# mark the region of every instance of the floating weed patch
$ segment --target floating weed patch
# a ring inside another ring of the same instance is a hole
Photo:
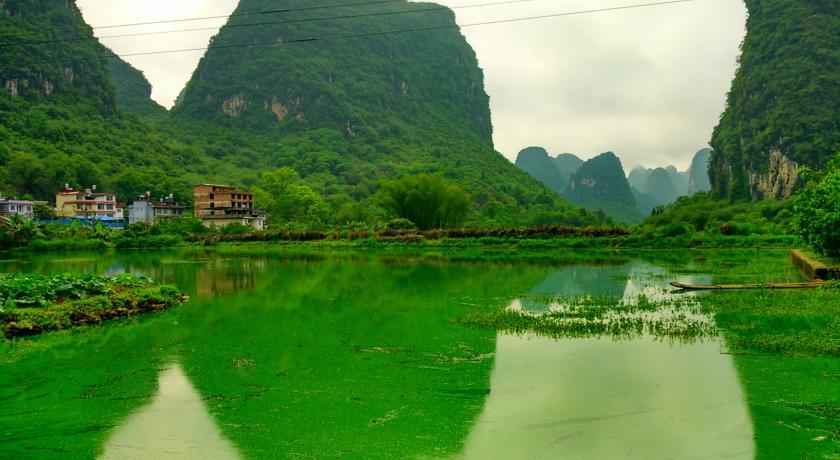
[[[565,299],[554,298],[546,312],[538,313],[522,309],[522,301],[515,301],[506,309],[489,312],[472,312],[459,318],[460,323],[468,326],[492,329],[519,334],[530,333],[556,338],[572,338],[607,337],[617,339],[629,339],[642,336],[650,336],[672,340],[690,342],[717,336],[717,330],[713,320],[700,312],[700,307],[694,296],[685,296],[655,300],[643,295],[630,299],[585,296]],[[541,300],[528,297],[526,301],[537,302]]]
[[[733,353],[747,353],[780,354],[794,356],[840,356],[840,291],[830,286],[813,289],[792,291],[758,290],[719,292],[703,297],[700,301],[704,313],[713,314],[719,327],[724,331],[728,349]]]
[[[36,335],[45,332],[56,331],[82,325],[97,324],[110,319],[132,316],[146,312],[163,310],[186,301],[187,297],[183,295],[173,287],[157,285],[147,278],[126,274],[113,277],[81,275],[0,275],[0,325],[6,338]]]

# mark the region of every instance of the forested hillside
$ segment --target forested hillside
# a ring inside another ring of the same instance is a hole
[[[143,75],[119,59],[105,58],[111,53],[95,40],[73,2],[58,0],[10,0],[1,4],[0,31],[13,46],[0,47],[0,76],[6,89],[0,95],[0,184],[4,194],[49,199],[65,182],[78,187],[96,184],[126,200],[149,189],[155,194],[174,193],[183,202],[191,201],[190,184],[209,181],[252,187],[262,172],[288,165],[325,199],[336,222],[380,220],[389,218],[376,197],[383,180],[410,174],[437,173],[468,191],[474,207],[472,221],[489,225],[594,224],[597,219],[572,206],[513,166],[493,149],[488,99],[475,55],[458,30],[451,11],[437,5],[400,2],[353,8],[355,19],[325,20],[321,17],[347,15],[347,8],[328,8],[322,11],[292,11],[261,26],[247,26],[255,17],[236,16],[222,29],[170,115],[149,99],[150,88]],[[237,13],[326,4],[336,2],[242,0]],[[383,34],[389,31],[432,27],[435,31]],[[34,35],[30,33],[59,28],[66,31]],[[337,38],[351,33],[371,36]]]
[[[613,152],[606,152],[586,162],[577,170],[564,194],[571,201],[593,211],[601,210],[611,217],[619,221],[627,223],[637,223],[642,217],[637,208],[637,204],[630,187],[620,160]]]
[[[66,183],[79,187],[94,185],[115,192],[124,200],[147,189],[158,194],[174,192],[184,196],[189,192],[189,184],[202,176],[189,171],[214,171],[217,164],[197,149],[177,141],[122,111],[118,104],[126,99],[118,94],[109,71],[108,51],[95,40],[74,2],[61,0],[8,0],[0,4],[0,34],[6,46],[0,47],[0,79],[4,86],[0,94],[0,187],[6,196],[29,196],[40,199],[51,199],[56,191]],[[115,63],[124,73],[134,71],[124,63]],[[43,34],[34,32],[56,29],[65,31]]]
[[[801,185],[796,170],[802,166],[821,168],[840,148],[840,32],[840,2],[828,0],[746,0],[749,17],[738,70],[729,93],[726,110],[714,132],[711,144],[714,150],[710,163],[714,196],[735,199],[787,198]]]
[[[369,220],[379,182],[402,175],[440,172],[472,194],[477,213],[485,219],[515,223],[579,222],[580,212],[513,166],[493,149],[489,102],[475,54],[455,25],[453,12],[438,5],[402,2],[352,7],[353,18],[323,19],[348,14],[348,7],[288,12],[278,20],[251,28],[251,16],[234,16],[213,41],[213,47],[202,60],[172,112],[176,130],[190,143],[204,147],[210,155],[241,166],[260,162],[270,168],[285,166],[295,169],[324,196],[342,220]],[[326,0],[242,0],[235,13],[242,14],[273,9],[336,4]],[[433,28],[423,32],[388,32]]]
[[[111,81],[115,88],[118,109],[144,117],[165,115],[166,109],[155,102],[151,98],[152,87],[143,74],[126,62],[115,56],[107,60]],[[112,53],[108,50],[104,53]]]

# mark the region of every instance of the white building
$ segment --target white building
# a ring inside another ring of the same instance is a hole
[[[185,207],[178,204],[175,200],[172,194],[155,202],[151,200],[151,193],[147,192],[131,204],[128,209],[128,221],[129,225],[136,223],[142,222],[150,225],[154,225],[162,220],[182,217],[185,211]]]
[[[7,216],[18,215],[27,218],[34,218],[34,202],[23,200],[16,200],[0,197],[0,216]]]

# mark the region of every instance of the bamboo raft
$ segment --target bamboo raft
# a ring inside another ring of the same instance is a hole
[[[674,287],[685,290],[732,290],[755,289],[797,289],[816,288],[825,284],[825,280],[812,280],[814,281],[786,283],[756,284],[748,284],[694,285],[676,282],[669,283]]]

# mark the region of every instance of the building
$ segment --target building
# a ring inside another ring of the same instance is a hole
[[[142,195],[129,206],[128,211],[128,223],[133,224],[142,222],[150,225],[154,225],[162,220],[183,217],[186,208],[176,202],[172,194],[165,198],[162,198],[158,201],[152,201],[150,191]]]
[[[0,216],[9,216],[18,215],[25,218],[34,218],[34,202],[22,200],[14,200],[0,196]]]
[[[77,217],[96,220],[107,219],[112,219],[119,220],[124,218],[123,207],[119,206],[114,195],[106,193],[96,193],[96,185],[84,191],[77,191],[66,185],[63,191],[56,193],[56,214],[59,218],[64,217]]]
[[[199,184],[194,187],[194,215],[207,227],[223,227],[227,225],[236,223],[252,227],[257,230],[265,230],[265,217],[255,212],[253,200],[253,193],[239,190],[233,187],[209,184]]]

